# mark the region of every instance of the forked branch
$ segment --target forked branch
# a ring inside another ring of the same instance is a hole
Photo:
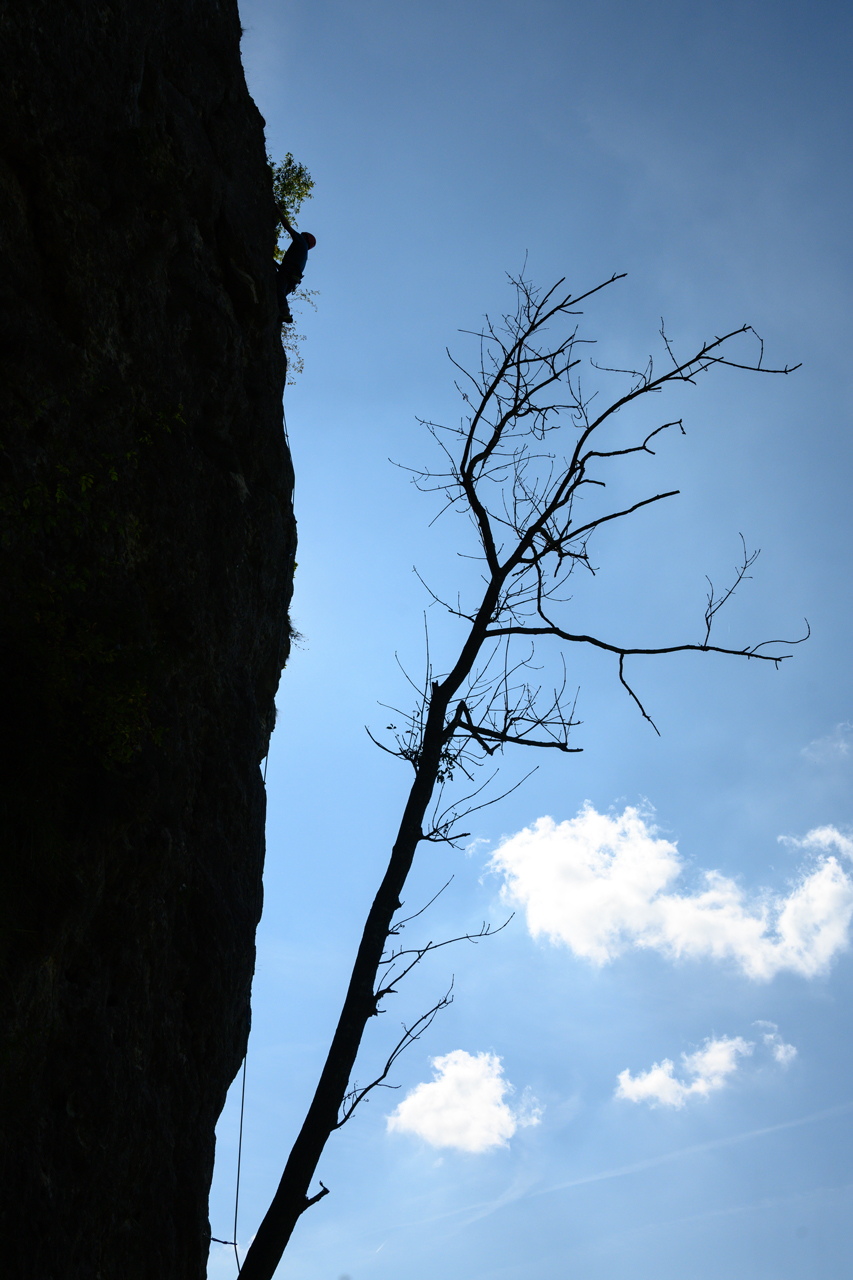
[[[584,339],[578,336],[579,305],[621,279],[616,275],[576,297],[564,292],[562,280],[543,294],[521,277],[512,281],[516,307],[499,325],[488,320],[474,334],[479,349],[473,370],[452,357],[464,410],[459,425],[426,424],[441,447],[440,465],[413,471],[418,488],[440,496],[440,517],[450,510],[467,512],[476,544],[465,552],[482,562],[482,588],[453,605],[440,602],[465,628],[457,653],[437,675],[428,651],[424,684],[415,683],[417,705],[387,726],[395,744],[375,743],[409,764],[414,774],[387,867],[366,919],[340,1016],[314,1096],[284,1169],[279,1187],[243,1264],[241,1280],[270,1280],[301,1214],[327,1192],[307,1196],[327,1139],[375,1088],[383,1087],[401,1051],[421,1037],[452,998],[451,990],[402,1033],[379,1074],[365,1086],[350,1083],[363,1032],[384,1000],[425,956],[448,942],[394,950],[403,921],[393,924],[419,843],[460,839],[459,818],[493,801],[470,804],[483,790],[478,786],[457,804],[444,805],[443,796],[458,772],[471,781],[476,768],[509,745],[568,752],[577,695],[567,696],[566,659],[573,645],[590,645],[618,657],[618,678],[645,719],[658,730],[624,673],[625,658],[692,651],[723,654],[779,664],[791,655],[780,650],[806,639],[767,641],[728,647],[711,644],[712,622],[747,577],[758,553],[745,550],[731,586],[718,597],[709,581],[703,643],[676,641],[645,646],[627,645],[593,635],[575,621],[567,588],[576,566],[595,574],[588,547],[598,528],[625,520],[678,491],[641,496],[614,511],[602,498],[614,467],[636,454],[654,455],[650,443],[676,428],[685,435],[680,418],[638,433],[632,443],[610,433],[632,405],[719,368],[784,375],[799,366],[766,369],[762,339],[746,324],[700,344],[684,359],[661,327],[666,370],[658,374],[651,357],[637,369],[611,370],[591,362],[590,377],[629,377],[628,387],[608,401],[598,401],[599,387],[589,392],[580,375]],[[561,656],[562,674],[550,693],[538,673],[543,660],[534,648],[546,636]],[[480,934],[462,936],[472,942],[495,932],[484,926]]]

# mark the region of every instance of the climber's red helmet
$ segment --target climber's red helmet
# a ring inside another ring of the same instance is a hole
[[[313,234],[306,232],[303,235],[309,249],[312,249],[316,244],[316,239]]]

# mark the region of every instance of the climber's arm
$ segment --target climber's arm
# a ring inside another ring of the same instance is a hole
[[[279,219],[282,225],[293,240],[297,233],[291,225],[284,211],[281,206],[276,206],[279,214]]]

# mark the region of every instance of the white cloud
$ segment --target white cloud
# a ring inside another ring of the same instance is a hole
[[[417,1135],[434,1147],[449,1147],[476,1153],[506,1146],[519,1127],[539,1125],[542,1111],[529,1089],[525,1089],[518,1109],[513,1110],[504,1099],[514,1088],[504,1077],[500,1057],[489,1053],[468,1054],[465,1050],[456,1050],[432,1060],[434,1079],[416,1086],[387,1118],[387,1130]]]
[[[619,816],[600,814],[588,803],[575,818],[558,824],[548,816],[501,842],[489,866],[504,875],[503,897],[524,908],[530,933],[567,946],[577,955],[603,965],[631,947],[652,948],[670,957],[709,958],[733,961],[750,977],[763,981],[786,969],[810,978],[826,970],[848,943],[848,928],[853,912],[853,883],[834,856],[820,855],[785,896],[763,891],[749,898],[734,880],[713,869],[704,873],[704,886],[693,894],[679,894],[672,889],[684,866],[675,844],[659,836],[648,816],[630,806]],[[832,828],[820,828],[806,836],[810,849],[825,851],[832,846],[853,856],[853,843]]]
[[[778,1027],[775,1023],[759,1020],[754,1025],[768,1029],[763,1034],[763,1042],[771,1051],[775,1061],[783,1067],[788,1067],[797,1055],[798,1051],[796,1047],[791,1044],[784,1042],[778,1032]]]
[[[791,1044],[780,1041],[773,1043],[772,1050],[774,1058],[780,1065],[787,1067],[794,1059],[797,1055],[797,1048]],[[765,1044],[769,1038],[765,1036]]]
[[[688,1082],[676,1077],[673,1062],[669,1059],[654,1063],[650,1069],[635,1076],[627,1069],[619,1073],[615,1096],[638,1103],[646,1102],[651,1106],[667,1106],[680,1110],[691,1097],[705,1097],[723,1087],[739,1066],[739,1058],[753,1055],[755,1044],[740,1037],[723,1036],[718,1038],[707,1038],[702,1048],[691,1054],[682,1053],[682,1073],[693,1079]],[[797,1055],[796,1047],[783,1041],[776,1023],[759,1020],[752,1024],[763,1029],[762,1040],[779,1066],[788,1067]]]
[[[813,829],[807,833],[805,837],[799,838],[787,836],[779,836],[777,841],[791,846],[813,851],[827,852],[832,848],[853,861],[853,839],[841,832],[831,824]]]
[[[464,847],[464,852],[467,857],[472,857],[479,852],[482,847],[487,845],[491,842],[485,837],[478,836],[471,839]]]
[[[806,758],[816,763],[822,763],[846,759],[851,756],[851,733],[853,725],[847,721],[838,724],[833,732],[821,738],[813,740],[801,750],[801,754]]]
[[[710,1093],[722,1088],[737,1069],[739,1057],[752,1055],[754,1045],[738,1036],[731,1038],[724,1036],[717,1039],[707,1039],[701,1049],[692,1054],[682,1054],[683,1071],[694,1079],[688,1084],[674,1077],[674,1064],[668,1059],[653,1064],[652,1068],[633,1077],[628,1069],[619,1073],[615,1096],[638,1103],[644,1101],[653,1107],[658,1105],[681,1109],[691,1096],[707,1097]]]

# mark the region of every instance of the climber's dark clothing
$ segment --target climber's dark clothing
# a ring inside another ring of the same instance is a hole
[[[276,289],[280,318],[283,323],[291,323],[292,319],[287,298],[288,294],[292,293],[296,286],[282,271],[283,264],[279,264],[277,271]]]
[[[293,323],[287,299],[289,295],[295,291],[301,282],[309,250],[316,242],[313,235],[306,235],[295,230],[291,225],[282,206],[277,206],[279,220],[291,239],[291,244],[285,253],[277,269],[277,297],[281,323]]]
[[[301,281],[306,263],[309,250],[309,245],[301,232],[294,231],[292,235],[292,243],[286,251],[278,269],[280,277],[283,276],[294,283],[286,292],[292,292]]]
[[[301,232],[292,232],[292,242],[277,268],[277,299],[282,321],[286,323],[292,323],[287,296],[295,291],[301,281],[309,250],[309,246]]]

